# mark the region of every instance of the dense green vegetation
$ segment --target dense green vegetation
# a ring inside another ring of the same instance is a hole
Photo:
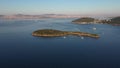
[[[102,24],[109,24],[116,25],[120,25],[120,17],[115,17],[111,19],[107,20],[106,19],[104,20],[100,20],[92,18],[86,17],[87,18],[83,18],[77,19],[71,22],[73,22],[79,24],[97,24],[95,23]]]
[[[101,20],[100,23],[107,24],[120,25],[120,17],[114,17],[114,18],[107,20]]]
[[[112,18],[110,22],[112,24],[120,24],[120,17],[114,17],[116,18]]]
[[[38,30],[34,32],[34,33],[42,35],[59,35],[57,34],[61,35],[59,34],[63,35],[61,34],[66,34],[67,32],[56,30],[48,29],[44,29],[42,30]]]
[[[86,17],[84,18],[77,19],[73,21],[71,22],[94,22],[95,19],[93,18]]]
[[[57,30],[49,29],[41,29],[43,30],[38,30],[33,32],[32,35],[35,36],[47,37],[51,37],[62,36],[71,35],[80,36],[91,37],[95,38],[99,38],[99,35],[95,34],[88,33],[82,32],[78,32],[64,31]]]

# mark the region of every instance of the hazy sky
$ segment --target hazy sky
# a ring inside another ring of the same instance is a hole
[[[0,0],[0,14],[4,14],[2,15],[7,14],[73,14],[88,15],[120,15],[120,0]]]

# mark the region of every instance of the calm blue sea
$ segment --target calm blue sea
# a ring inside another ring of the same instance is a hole
[[[104,24],[95,24],[83,25],[73,24],[71,21],[75,19],[41,19],[39,20],[0,20],[0,68],[120,68],[120,26],[115,26]],[[86,37],[68,36],[64,37],[46,38],[38,37],[34,37],[31,35],[33,31],[38,30],[41,29],[55,29],[69,31],[77,31],[95,33],[100,35],[99,39],[90,38]],[[93,28],[96,28],[96,30],[93,30]]]

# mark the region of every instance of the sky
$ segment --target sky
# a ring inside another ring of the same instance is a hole
[[[68,14],[83,15],[120,15],[120,0],[0,0],[0,13],[1,15],[16,14],[30,14],[34,15],[39,14]]]

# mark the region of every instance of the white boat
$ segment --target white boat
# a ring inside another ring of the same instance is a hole
[[[96,30],[98,28],[93,27],[93,30]]]
[[[64,36],[63,38],[65,39],[67,37]]]
[[[84,37],[81,37],[81,39],[84,39]]]

